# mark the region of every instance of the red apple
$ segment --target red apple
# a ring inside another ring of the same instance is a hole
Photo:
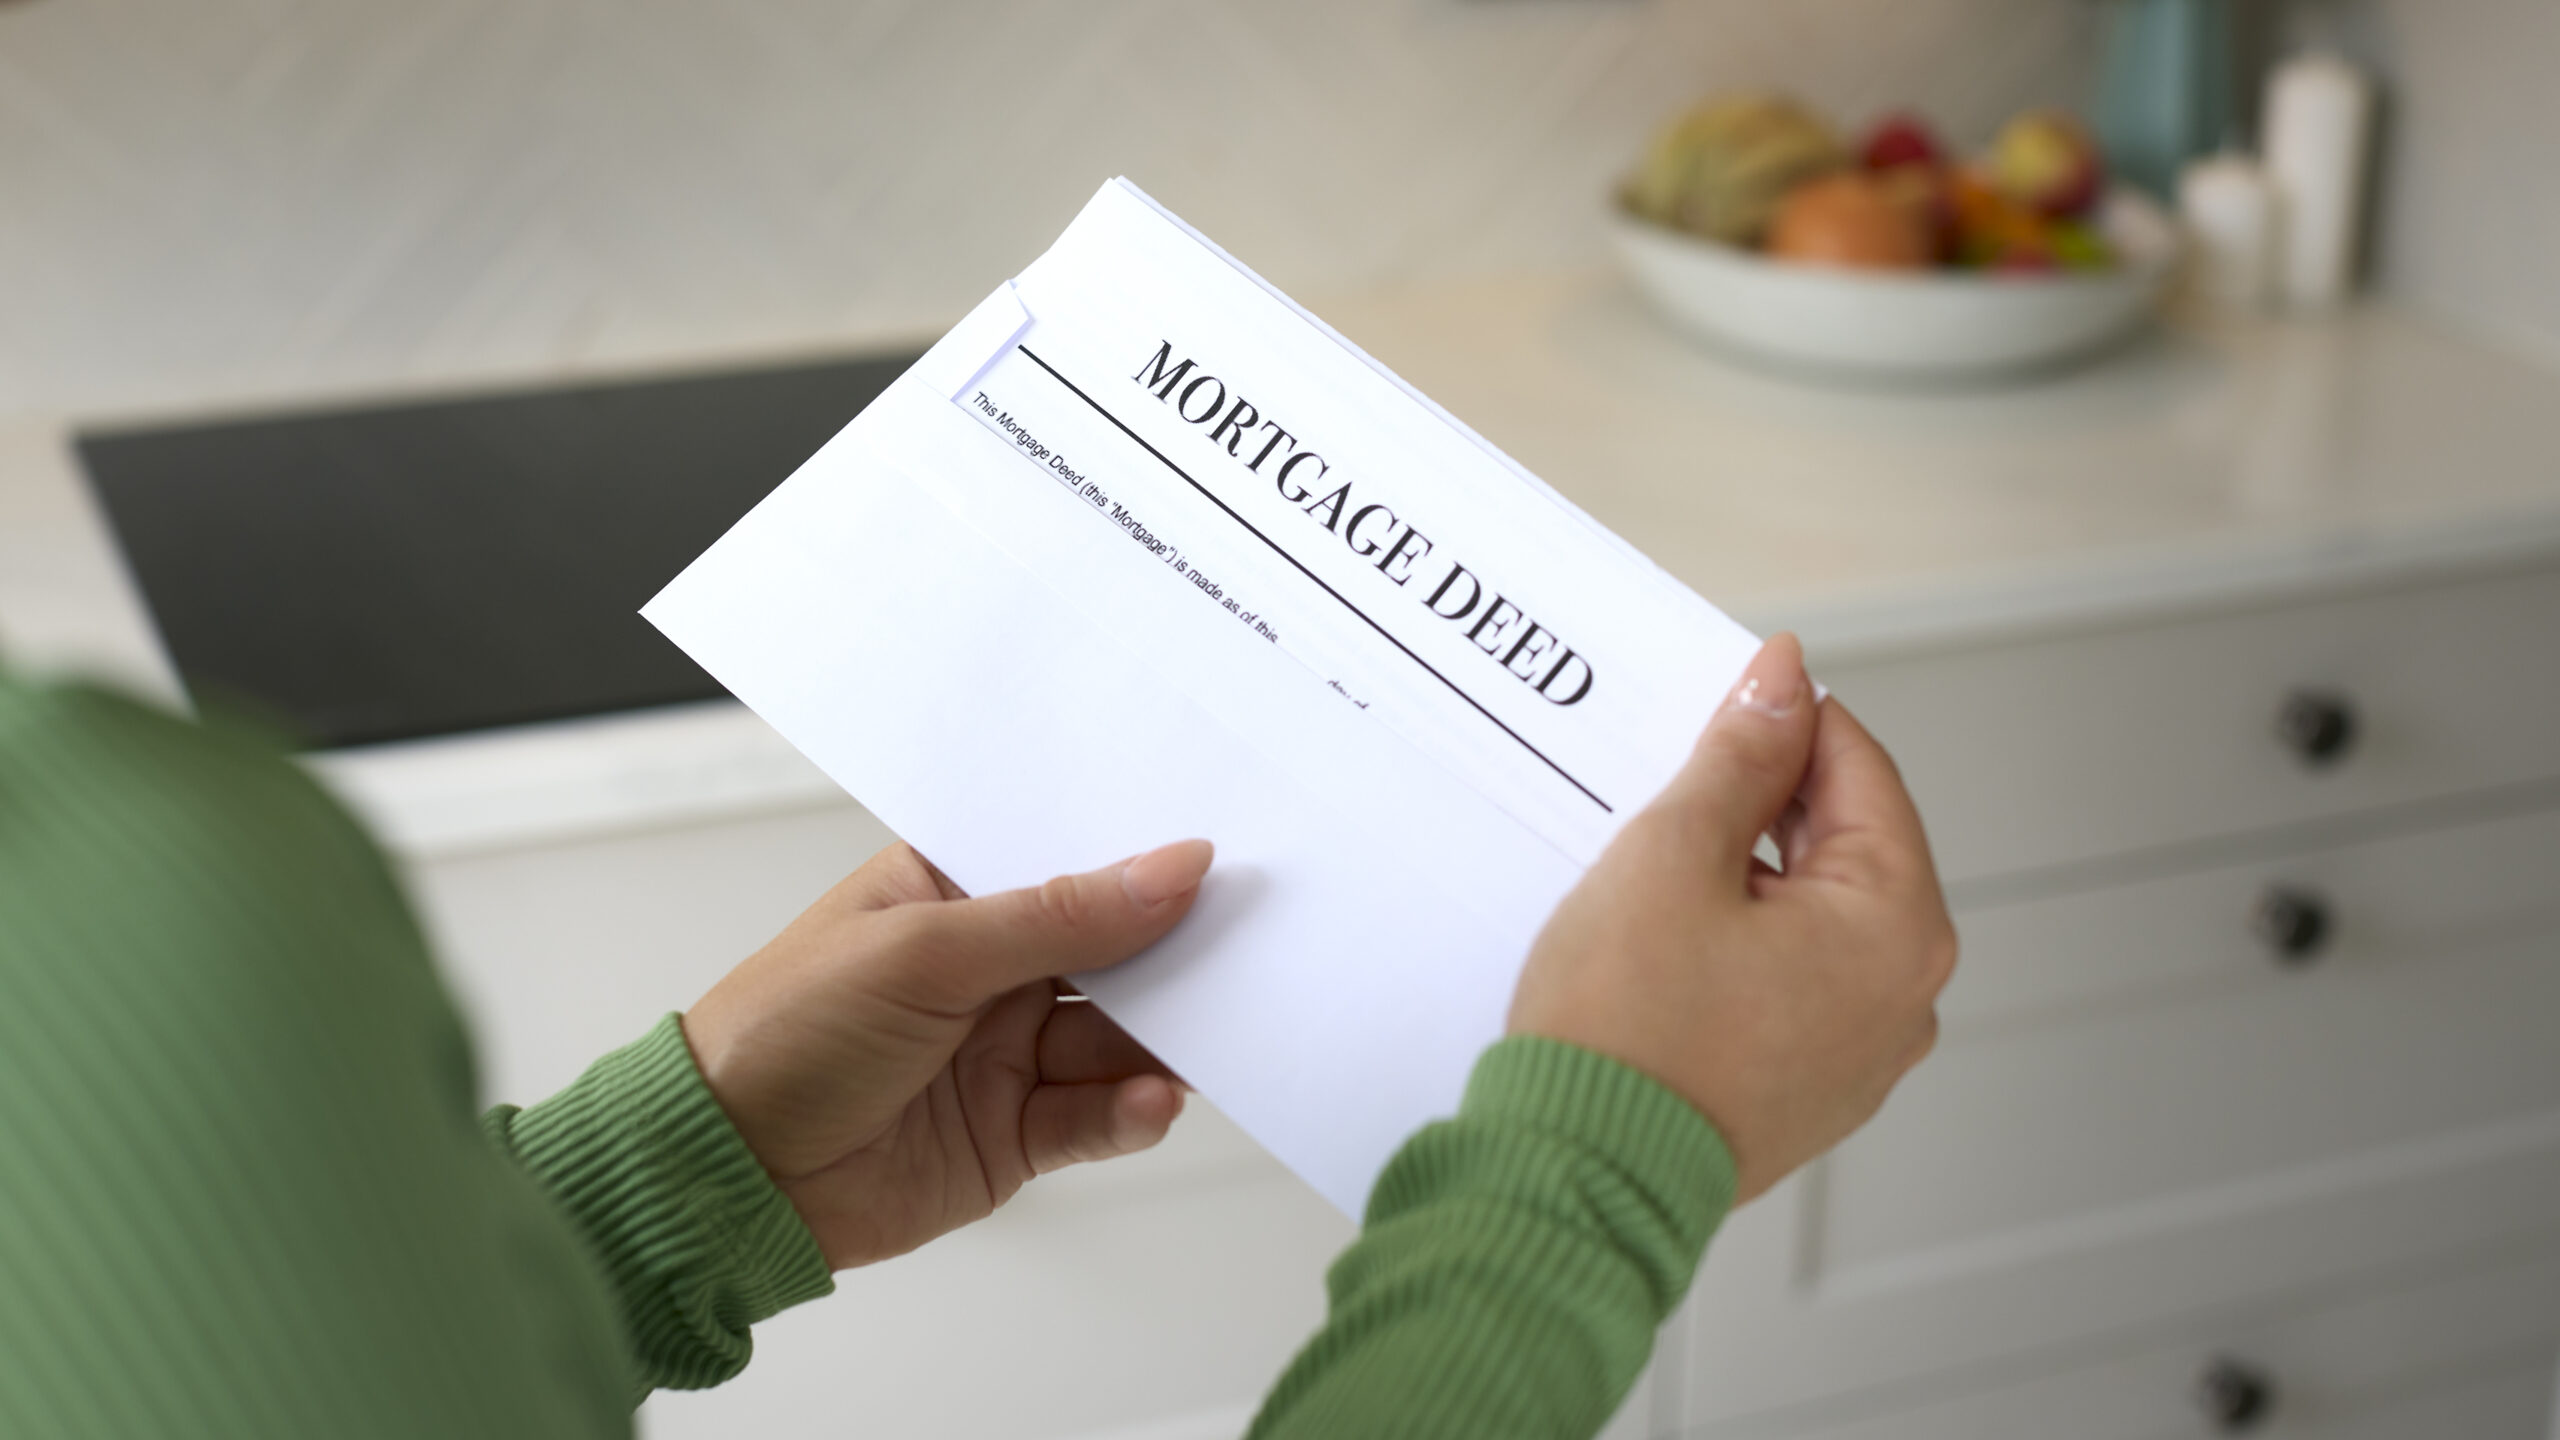
[[[1899,112],[1883,118],[1870,130],[1862,152],[1863,167],[1871,171],[1882,172],[1909,165],[1937,167],[1944,163],[1945,152],[1925,120],[1912,112]]]

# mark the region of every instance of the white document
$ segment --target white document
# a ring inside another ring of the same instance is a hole
[[[1455,1107],[1475,1057],[1499,1035],[1518,967],[1544,918],[1623,823],[1665,784],[1756,648],[1754,637],[1130,185],[1108,183],[1046,253],[992,296],[646,607],[645,616],[873,812],[973,894],[1026,885],[1190,836],[1213,839],[1219,857],[1191,917],[1145,957],[1077,982],[1128,1030],[1334,1203],[1353,1216],[1401,1140]]]

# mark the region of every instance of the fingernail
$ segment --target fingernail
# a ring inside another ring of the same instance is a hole
[[[1728,698],[1727,706],[1771,717],[1781,717],[1791,713],[1808,689],[1799,646],[1791,635],[1782,633],[1763,645]]]
[[[1214,848],[1209,841],[1196,839],[1176,842],[1138,856],[1122,865],[1121,876],[1126,893],[1142,909],[1153,909],[1197,888],[1212,863]]]

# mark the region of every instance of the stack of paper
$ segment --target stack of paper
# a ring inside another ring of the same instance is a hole
[[[643,614],[866,806],[973,894],[1022,886],[1189,836],[1212,838],[1220,855],[1195,911],[1171,938],[1136,961],[1078,983],[1119,1022],[1337,1205],[1353,1214],[1399,1142],[1455,1105],[1475,1056],[1500,1033],[1516,971],[1545,916],[1617,830],[1673,773],[1758,643],[1747,632],[1129,184],[1107,184],[1045,255],[979,306],[869,408],[652,601]]]

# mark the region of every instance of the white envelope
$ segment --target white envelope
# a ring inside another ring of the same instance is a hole
[[[1335,1204],[1353,1215],[1401,1140],[1455,1106],[1475,1057],[1499,1035],[1518,967],[1544,918],[1619,827],[1666,782],[1757,646],[1755,638],[1124,181],[1107,184],[1047,253],[989,299],[645,608],[647,618],[892,828],[972,893],[1026,885],[1192,835],[1214,839],[1220,855],[1192,916],[1148,955],[1077,982],[1126,1028]]]

